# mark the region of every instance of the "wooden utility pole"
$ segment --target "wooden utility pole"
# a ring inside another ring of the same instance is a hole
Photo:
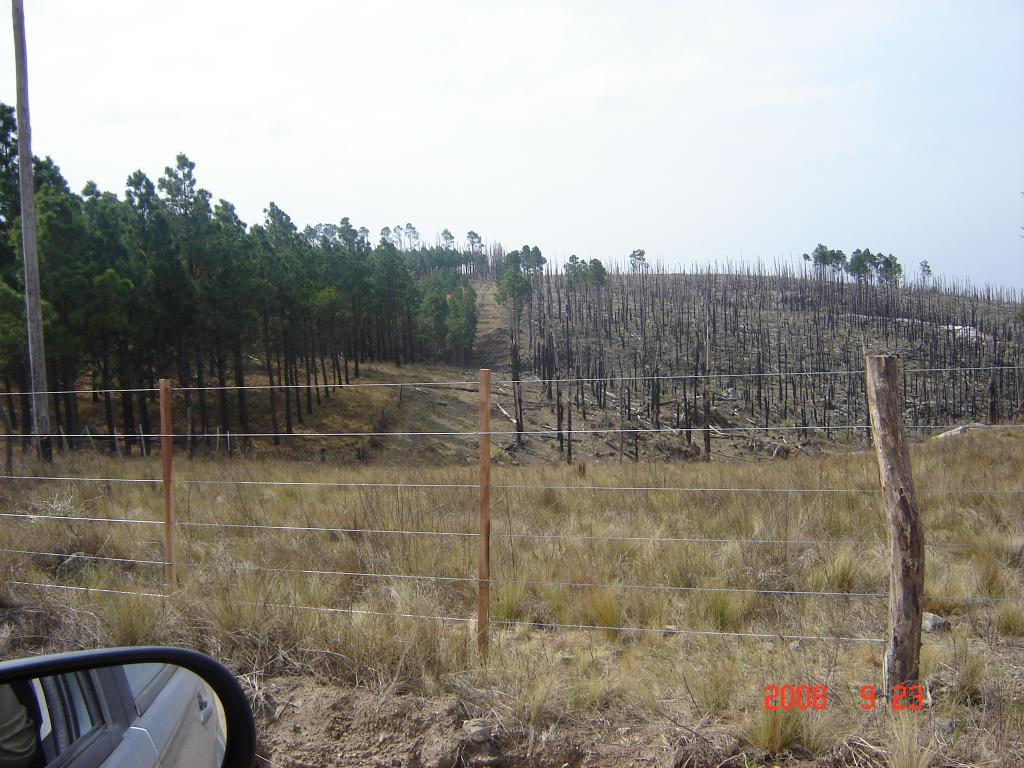
[[[913,488],[911,466],[905,439],[900,406],[896,356],[884,355],[866,356],[866,379],[871,428],[878,462],[880,485],[889,523],[891,560],[889,598],[889,618],[883,682],[887,697],[893,686],[917,681],[919,676],[924,580],[924,531]]]
[[[173,592],[177,587],[175,548],[175,533],[173,499],[173,430],[171,385],[169,379],[159,379],[159,393],[161,436],[160,435],[164,510],[164,555],[166,588],[168,593]]]
[[[490,574],[490,472],[491,465],[490,452],[490,403],[491,373],[490,369],[480,369],[479,388],[479,552],[477,637],[479,653],[486,659],[489,643],[489,596]]]
[[[23,250],[27,331],[33,425],[40,457],[48,461],[52,459],[52,452],[46,390],[46,365],[42,324],[33,181],[30,116],[29,111],[26,42],[23,0],[12,0],[16,73],[18,147],[19,163],[19,187],[21,211],[21,234]]]

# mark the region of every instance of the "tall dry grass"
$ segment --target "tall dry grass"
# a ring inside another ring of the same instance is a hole
[[[109,644],[172,642],[194,646],[227,660],[240,672],[313,674],[381,690],[451,691],[523,723],[545,724],[576,713],[613,711],[722,721],[772,752],[819,753],[831,742],[878,724],[860,709],[856,689],[880,678],[881,650],[873,645],[686,635],[676,630],[878,638],[885,628],[886,599],[854,595],[886,592],[888,554],[873,457],[863,452],[762,463],[589,464],[584,478],[565,466],[493,467],[492,618],[513,623],[493,627],[492,654],[484,668],[475,651],[476,539],[472,537],[261,529],[210,524],[476,533],[476,473],[473,467],[340,466],[269,458],[175,460],[180,589],[165,599],[12,586],[12,580],[150,593],[163,591],[160,566],[90,558],[163,559],[160,525],[49,521],[53,515],[160,520],[160,487],[112,482],[7,482],[0,491],[0,510],[34,516],[3,519],[0,549],[60,553],[60,557],[3,554],[3,653]],[[951,742],[960,760],[982,759],[1022,743],[1001,725],[1024,709],[1018,645],[1022,636],[1024,496],[1005,492],[1024,486],[1024,435],[995,429],[914,445],[911,456],[928,539],[926,607],[951,619],[959,643],[929,635],[925,656],[933,717],[972,723],[977,739]],[[765,714],[762,703],[765,682],[829,685],[830,709],[820,716]],[[158,458],[122,460],[82,451],[55,461],[53,475],[159,478]],[[592,491],[579,486],[789,489],[828,489],[812,493]],[[254,481],[464,485],[468,487],[317,487],[250,485]],[[761,594],[743,589],[840,593],[832,596]],[[41,472],[41,467],[21,456],[17,473]],[[586,625],[597,631],[558,631],[547,624]],[[707,539],[822,542],[759,544]],[[619,585],[654,585],[665,589],[647,591]],[[417,575],[451,580],[392,578]]]

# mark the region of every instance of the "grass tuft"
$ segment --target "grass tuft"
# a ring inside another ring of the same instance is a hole
[[[752,595],[746,593],[724,592],[713,592],[703,594],[696,600],[690,603],[693,608],[693,617],[699,625],[717,631],[731,632],[743,630],[746,626],[746,620],[753,607],[754,599]]]
[[[796,710],[778,710],[758,709],[751,719],[743,728],[744,739],[752,746],[766,751],[774,757],[789,752],[799,744],[799,737],[801,730],[801,713]]]
[[[900,716],[893,716],[889,722],[889,731],[887,743],[889,755],[889,768],[930,768],[936,764],[937,755],[925,744],[919,719],[914,714]]]
[[[1024,608],[1020,604],[1010,603],[1005,603],[996,608],[995,619],[995,624],[997,629],[1002,635],[1010,637],[1019,637],[1024,636]]]

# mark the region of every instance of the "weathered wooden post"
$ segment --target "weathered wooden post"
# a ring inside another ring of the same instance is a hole
[[[7,403],[0,403],[0,421],[4,425],[5,441],[5,458],[4,471],[6,475],[11,476],[14,474],[13,467],[13,453],[14,433],[5,407]]]
[[[164,508],[164,553],[166,588],[168,593],[173,592],[177,586],[176,571],[174,517],[172,490],[173,472],[173,434],[171,385],[169,379],[159,379],[161,438],[161,453]]]
[[[481,655],[486,658],[489,645],[489,601],[490,567],[490,399],[491,373],[490,369],[481,369],[479,385],[479,555],[477,633],[478,649]]]
[[[893,686],[918,680],[921,641],[924,579],[924,531],[913,487],[911,467],[904,432],[900,407],[896,357],[888,355],[866,356],[866,378],[870,420],[878,464],[880,485],[889,523],[891,560],[889,598],[889,618],[884,670],[884,688],[888,697]]]

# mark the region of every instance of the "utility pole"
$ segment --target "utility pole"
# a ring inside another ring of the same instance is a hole
[[[48,461],[52,459],[46,389],[46,366],[43,335],[36,232],[30,123],[28,93],[27,60],[23,0],[12,0],[17,90],[17,115],[19,170],[19,185],[21,208],[21,231],[23,250],[27,332],[30,374],[33,429],[41,458]]]

